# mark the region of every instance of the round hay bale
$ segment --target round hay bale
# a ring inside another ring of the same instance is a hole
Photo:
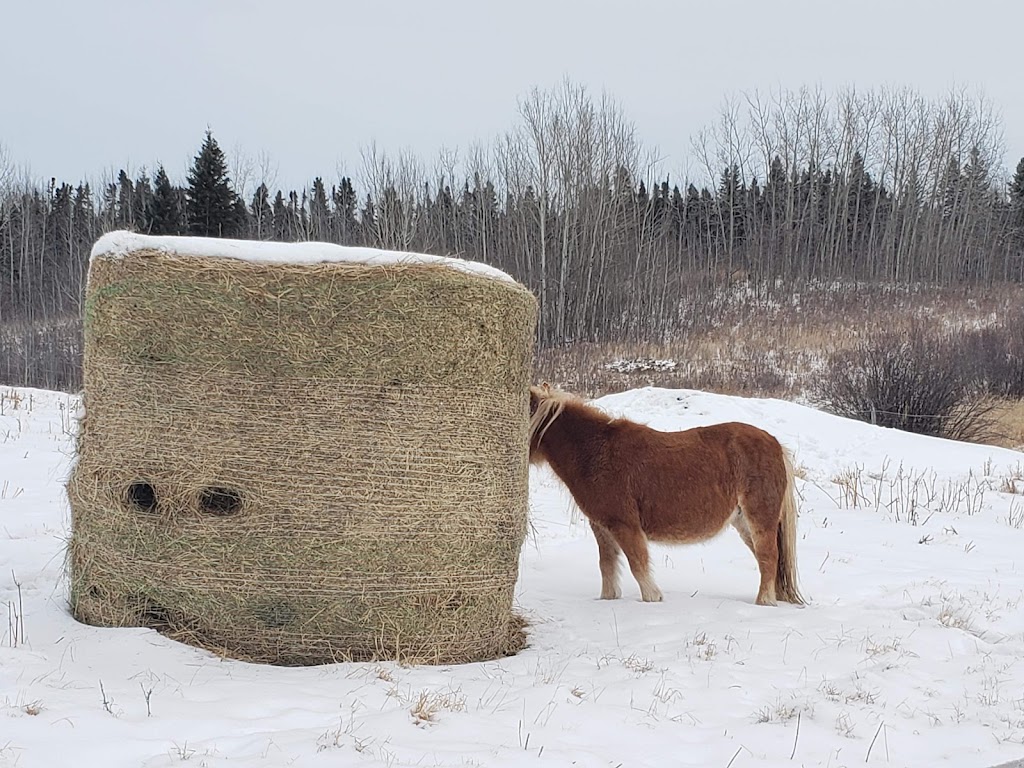
[[[522,623],[511,608],[526,525],[528,390],[536,312],[533,294],[499,272],[465,262],[314,244],[296,246],[183,238],[154,238],[118,233],[102,238],[92,252],[85,308],[84,406],[77,460],[68,487],[72,516],[69,562],[72,613],[83,622],[105,626],[144,626],[237,658],[287,665],[385,659],[430,663],[472,662],[514,653],[523,643]]]

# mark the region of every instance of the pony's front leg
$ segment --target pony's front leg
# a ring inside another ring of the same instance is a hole
[[[649,553],[646,536],[638,524],[634,526],[626,523],[618,523],[608,527],[610,532],[626,557],[632,573],[640,588],[641,598],[644,602],[660,602],[663,598],[662,593],[655,583],[650,573]]]
[[[619,584],[619,578],[618,563],[621,550],[611,533],[600,524],[590,521],[591,526],[598,544],[600,569],[602,581],[601,599],[617,599],[622,596]]]

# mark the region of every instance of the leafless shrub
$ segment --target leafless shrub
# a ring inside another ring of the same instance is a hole
[[[970,372],[962,368],[955,341],[924,332],[920,326],[914,326],[909,331],[896,333],[882,332],[870,335],[850,349],[833,353],[813,394],[825,407],[838,415],[910,432],[959,440],[981,441],[994,433],[994,426],[989,415],[995,407],[993,402],[981,396]]]
[[[1018,310],[1006,315],[999,323],[963,332],[957,337],[958,359],[963,368],[970,371],[980,387],[991,395],[1012,398],[1024,398],[1024,311]]]

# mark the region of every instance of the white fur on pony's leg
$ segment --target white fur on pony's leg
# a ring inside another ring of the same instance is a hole
[[[774,580],[768,585],[762,585],[759,590],[756,600],[756,605],[771,606],[776,606],[777,604]]]
[[[613,536],[601,525],[591,522],[591,526],[596,538],[599,550],[599,563],[602,581],[601,599],[617,599],[621,597],[621,590],[619,584],[619,559],[621,551]]]
[[[649,574],[643,578],[638,578],[638,583],[640,588],[642,601],[647,602],[661,602],[663,599],[663,594]]]
[[[649,555],[646,536],[638,525],[620,524],[610,532],[616,542],[625,555],[634,578],[640,587],[641,599],[645,602],[662,602],[662,593],[655,583],[650,574]]]
[[[609,576],[602,573],[602,587],[600,599],[619,599],[621,596],[621,590],[617,571]]]

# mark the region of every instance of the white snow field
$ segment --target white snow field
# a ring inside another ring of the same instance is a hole
[[[582,768],[800,766],[988,766],[1024,757],[1024,495],[1024,453],[925,438],[837,418],[797,404],[644,388],[595,401],[601,408],[666,430],[739,419],[767,429],[793,450],[800,477],[799,561],[808,606],[756,607],[757,574],[754,559],[731,529],[708,545],[654,549],[654,561],[664,603],[644,604],[626,571],[622,600],[600,601],[596,545],[587,525],[549,470],[534,470],[531,479],[531,532],[523,551],[517,604],[530,623],[528,648],[515,657],[465,666],[409,667],[388,663],[282,668],[229,661],[142,629],[103,629],[78,624],[68,614],[62,559],[70,519],[63,484],[71,466],[77,397],[38,390],[0,388],[0,766],[101,768],[181,766],[578,766]]]

